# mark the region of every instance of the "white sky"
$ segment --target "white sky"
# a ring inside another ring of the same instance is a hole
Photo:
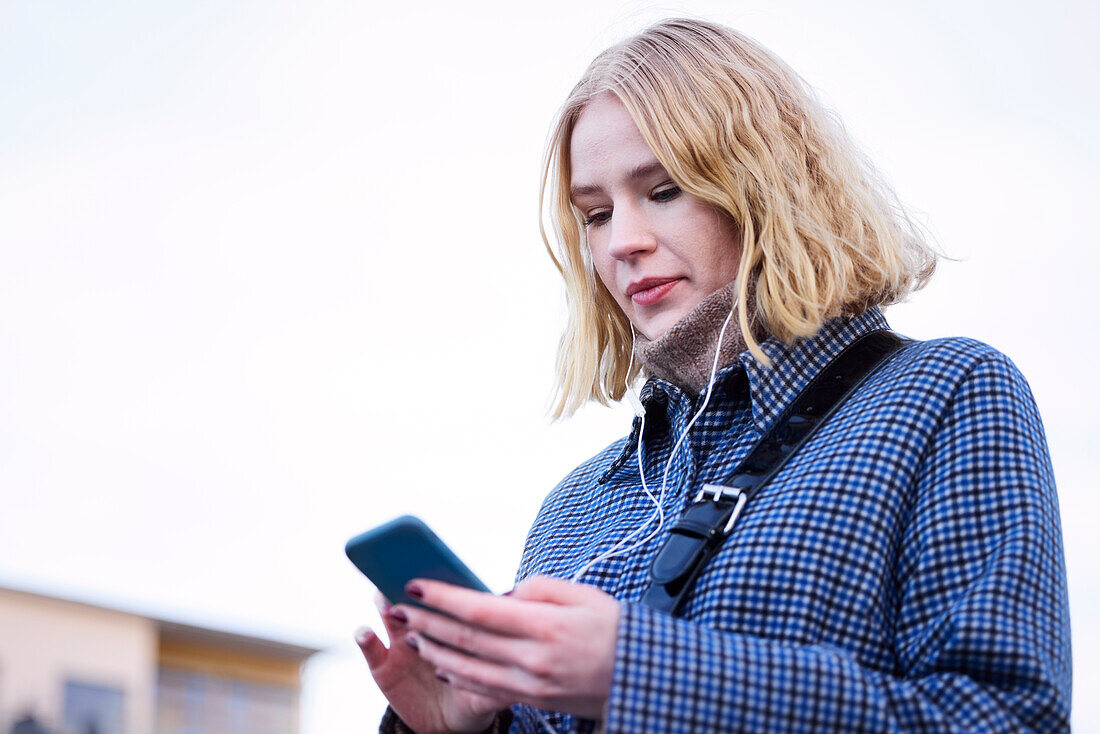
[[[1100,730],[1100,700],[1082,694],[1100,687],[1100,507],[1095,275],[1100,265],[1093,223],[1100,187],[1099,9],[1090,2],[970,2],[706,2],[402,3],[211,0],[85,3],[3,0],[0,20],[0,581],[330,647],[306,668],[303,734],[372,728],[383,706],[350,635],[373,617],[370,588],[341,554],[347,537],[400,513],[419,513],[494,587],[509,587],[528,526],[544,494],[572,467],[627,430],[627,412],[592,408],[566,424],[550,425],[544,412],[562,314],[561,288],[537,237],[536,196],[541,150],[552,115],[591,57],[609,43],[659,17],[692,13],[737,26],[780,54],[822,92],[952,256],[927,290],[887,314],[896,329],[915,337],[973,335],[1008,353],[1028,376],[1044,417],[1059,484],[1074,627],[1076,729]]]

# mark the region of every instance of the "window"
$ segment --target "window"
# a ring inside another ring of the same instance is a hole
[[[64,689],[64,730],[66,734],[122,734],[123,693],[119,689],[75,681],[66,681]]]
[[[157,701],[157,734],[294,734],[297,730],[297,695],[294,689],[270,685],[264,685],[227,678],[179,670],[161,669],[158,676]]]

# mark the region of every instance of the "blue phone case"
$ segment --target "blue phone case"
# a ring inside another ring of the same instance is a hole
[[[490,591],[424,522],[414,516],[406,515],[367,531],[348,541],[345,548],[348,557],[392,603],[423,605],[407,595],[404,590],[406,583],[415,578],[434,579],[484,592]]]

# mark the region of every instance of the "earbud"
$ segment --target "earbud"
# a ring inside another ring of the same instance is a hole
[[[636,338],[636,334],[632,321],[630,324],[632,339],[630,357],[627,370],[627,381],[625,387],[624,399],[631,407],[635,415],[640,418],[644,418],[645,414],[645,408],[636,390],[630,383],[630,374],[633,363]]]
[[[645,408],[638,394],[633,386],[628,386],[624,395],[624,399],[629,403],[633,410],[635,415],[640,418],[644,418],[645,414]]]

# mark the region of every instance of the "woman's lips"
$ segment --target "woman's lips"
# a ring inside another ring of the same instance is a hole
[[[680,281],[680,279],[670,279],[636,291],[630,296],[634,304],[640,306],[647,306],[654,305],[666,296]]]

